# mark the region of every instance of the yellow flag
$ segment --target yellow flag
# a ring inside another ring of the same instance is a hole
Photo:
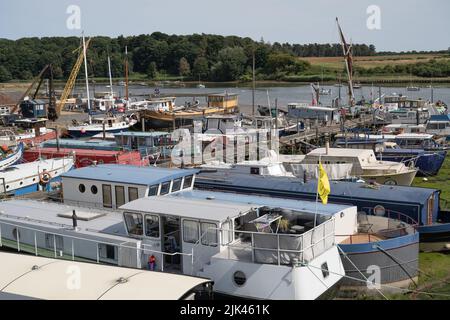
[[[330,189],[330,185],[327,174],[323,167],[321,163],[319,161],[319,169],[318,190],[318,194],[319,194],[323,204],[327,204],[328,198],[328,196],[331,190]]]

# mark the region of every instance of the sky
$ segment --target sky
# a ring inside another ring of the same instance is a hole
[[[443,50],[450,47],[449,35],[450,27],[450,1],[446,0],[256,0],[105,0],[0,0],[0,38],[16,39],[24,37],[67,36],[79,36],[82,28],[87,35],[101,35],[108,36],[150,34],[156,31],[172,34],[183,34],[202,33],[226,35],[248,36],[255,40],[263,39],[270,42],[308,43],[335,43],[339,42],[335,17],[339,17],[340,23],[345,35],[354,43],[375,44],[377,51]],[[78,27],[72,15],[67,13],[67,8],[73,4],[80,8],[80,30],[72,27]],[[68,18],[71,22],[71,30],[67,26]]]

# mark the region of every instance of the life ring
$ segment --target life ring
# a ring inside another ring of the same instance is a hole
[[[45,185],[49,183],[52,177],[50,173],[46,171],[44,171],[39,174],[39,180],[41,185]]]

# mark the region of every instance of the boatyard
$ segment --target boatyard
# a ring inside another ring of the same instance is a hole
[[[383,12],[376,4],[367,7],[368,20],[362,27],[341,10],[320,13],[321,24],[305,38],[297,30],[293,39],[285,29],[259,30],[271,40],[261,38],[210,34],[213,22],[189,34],[191,26],[179,26],[178,35],[126,25],[109,26],[117,36],[81,23],[80,11],[94,5],[69,5],[66,32],[29,33],[13,27],[0,32],[0,300],[199,300],[204,302],[176,310],[181,315],[201,315],[202,306],[225,300],[243,302],[275,300],[412,300],[450,300],[450,53],[440,42],[426,47],[414,37],[400,46],[394,24],[385,32],[378,17]],[[16,5],[0,4],[0,16]],[[212,307],[203,314],[211,317],[221,311]],[[142,13],[133,13],[146,24]]]

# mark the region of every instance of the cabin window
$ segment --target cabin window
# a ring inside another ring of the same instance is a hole
[[[116,206],[117,208],[121,206],[125,203],[125,193],[124,186],[115,186],[115,192]]]
[[[259,175],[260,173],[260,168],[258,167],[251,167],[250,170],[250,174],[254,174]]]
[[[191,175],[189,176],[185,176],[184,179],[183,189],[190,188],[192,186],[193,176]]]
[[[160,196],[161,195],[165,195],[169,193],[170,187],[170,183],[172,182],[168,181],[170,182],[165,182],[161,184]]]
[[[79,188],[78,186],[80,192],[83,193],[85,192],[86,188],[84,184],[79,184]]]
[[[103,203],[103,207],[110,208],[112,208],[112,194],[111,185],[102,185]]]
[[[129,187],[128,190],[128,197],[129,201],[132,201],[138,199],[138,189],[134,187]]]
[[[222,223],[221,229],[222,229],[221,233],[222,239],[222,245],[225,245],[233,241],[233,233],[231,229],[231,222],[229,221],[225,221],[227,222]]]
[[[180,190],[181,189],[182,179],[183,178],[181,178],[173,180],[172,188],[172,192],[175,192]]]
[[[96,193],[97,195],[98,190],[97,186],[93,185],[92,187],[91,185],[91,193],[95,195]]]
[[[148,196],[156,196],[158,193],[159,185],[152,185],[154,186],[150,186],[149,189]]]
[[[142,236],[143,234],[143,222],[142,215],[137,213],[124,213],[124,218],[127,229],[128,234],[133,235]]]
[[[187,243],[197,243],[199,239],[199,224],[197,221],[189,220],[183,220],[183,241]]]
[[[45,234],[45,242],[46,248],[53,249],[54,251],[55,247],[55,243],[56,245],[56,250],[63,250],[64,248],[63,241],[63,237],[58,235],[57,234],[55,239],[55,235],[51,234]]]
[[[100,244],[102,243],[98,244],[99,252],[99,257],[103,259],[114,260],[116,260],[116,253],[115,246],[106,244]]]
[[[202,222],[200,228],[201,226],[202,243],[203,245],[212,246],[217,246],[218,241],[217,236],[217,228],[216,224],[212,223],[210,223]]]
[[[145,222],[146,222],[145,226],[146,234],[147,237],[159,238],[159,216],[155,215],[146,215],[145,218]]]

